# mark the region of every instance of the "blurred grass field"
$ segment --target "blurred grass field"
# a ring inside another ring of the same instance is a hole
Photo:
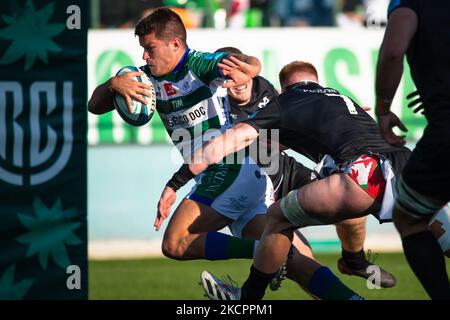
[[[176,261],[164,258],[155,258],[140,260],[101,260],[89,262],[89,285],[90,299],[149,299],[172,300],[197,300],[206,299],[203,295],[203,289],[198,285],[200,272],[205,269],[219,276],[229,274],[241,286],[247,276],[251,261],[247,260],[210,261],[203,260],[191,261]],[[381,299],[385,300],[398,299],[427,299],[428,297],[411,271],[402,253],[381,253],[375,262],[395,275],[398,284],[393,288],[387,289],[368,289],[365,280],[359,277],[342,275],[337,270],[336,265],[339,254],[319,254],[315,257],[321,262],[331,268],[340,279],[357,292],[368,299]],[[292,281],[287,280],[279,291],[273,292],[268,289],[265,298],[270,300],[281,299],[285,300],[312,299]],[[448,272],[450,273],[450,261],[446,259]]]

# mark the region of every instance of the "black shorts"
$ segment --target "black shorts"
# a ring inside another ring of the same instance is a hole
[[[317,174],[312,170],[306,167],[297,161],[293,158],[286,155],[283,152],[280,158],[280,164],[279,169],[281,176],[275,184],[274,182],[275,198],[278,200],[285,196],[292,190],[298,189],[307,184],[313,181],[317,180]]]
[[[405,147],[401,147],[398,151],[382,152],[380,154],[389,160],[392,166],[392,168],[396,177],[399,177],[402,173],[406,164],[408,161],[412,153],[409,149]]]
[[[404,182],[411,188],[421,194],[428,197],[445,202],[450,201],[450,167],[448,167],[450,156],[450,119],[447,121],[442,120],[437,123],[430,123],[425,129],[424,134],[417,144],[411,155],[411,156],[404,169],[402,175]]]

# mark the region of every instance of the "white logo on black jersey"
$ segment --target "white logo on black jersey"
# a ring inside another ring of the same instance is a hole
[[[266,96],[264,96],[263,101],[258,104],[258,107],[261,108],[265,107],[270,101],[270,99]]]

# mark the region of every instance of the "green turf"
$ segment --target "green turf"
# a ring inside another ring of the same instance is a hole
[[[204,299],[202,288],[198,285],[200,272],[207,269],[217,275],[230,274],[236,282],[241,285],[247,276],[251,260],[208,261],[204,260],[192,261],[175,261],[164,258],[156,259],[100,261],[89,261],[89,285],[90,299],[188,299]],[[395,275],[397,279],[396,287],[388,289],[368,289],[365,280],[354,276],[348,276],[339,274],[336,268],[336,263],[339,256],[335,254],[322,254],[315,256],[319,261],[328,266],[351,288],[368,299],[427,299],[427,295],[409,268],[403,254],[393,254],[383,253],[378,256],[376,262]],[[295,284],[291,281],[287,280],[279,291],[273,292],[268,290],[264,299],[312,299]],[[447,258],[447,271],[450,273],[450,263]]]

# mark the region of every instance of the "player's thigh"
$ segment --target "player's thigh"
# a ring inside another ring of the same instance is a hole
[[[329,223],[336,223],[343,220],[362,216],[365,211],[372,206],[375,200],[347,175],[343,173],[335,173],[328,177],[318,180],[306,185],[299,189],[297,194],[298,200],[303,210],[307,213],[323,220]]]
[[[450,200],[450,188],[446,187],[450,179],[450,171],[447,166],[447,162],[450,157],[450,126],[447,121],[443,123],[430,123],[426,128],[422,137],[417,144],[405,166],[402,173],[402,178],[406,185],[414,191],[420,193],[421,196],[428,197],[432,200],[441,200],[443,205]],[[426,197],[423,202],[426,202]]]
[[[250,219],[243,229],[242,232],[242,237],[249,238],[255,240],[259,240],[261,237],[265,227],[266,223],[266,215],[265,213],[263,214],[258,214],[254,215],[254,217]]]
[[[416,234],[428,230],[428,220],[424,219],[420,219],[412,216],[408,211],[404,211],[398,207],[394,207],[393,214],[393,220],[394,224],[400,235],[402,239],[413,234]]]
[[[199,202],[188,199],[184,199],[176,209],[166,229],[165,237],[183,237],[189,234],[220,230],[229,224],[232,220],[221,214],[212,208]]]

